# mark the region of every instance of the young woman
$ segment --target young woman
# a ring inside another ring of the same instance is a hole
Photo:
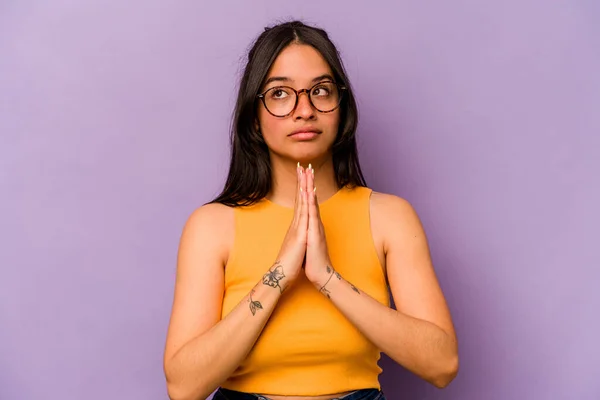
[[[378,379],[381,350],[398,363],[439,388],[444,387],[458,374],[457,342],[449,311],[432,267],[426,237],[416,212],[407,201],[392,195],[374,192],[366,186],[358,161],[356,145],[357,109],[351,86],[336,49],[324,30],[291,21],[265,30],[252,46],[240,86],[233,126],[231,164],[224,190],[214,201],[195,210],[184,227],[179,248],[174,301],[164,357],[164,365],[169,395],[173,400],[204,399],[219,387],[214,399],[322,400],[327,399],[365,400],[384,399]],[[388,286],[393,296],[397,310],[391,309]]]

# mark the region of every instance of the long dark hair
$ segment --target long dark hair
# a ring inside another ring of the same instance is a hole
[[[340,122],[337,135],[332,148],[332,157],[335,176],[338,187],[367,186],[359,164],[355,137],[358,120],[358,112],[353,92],[338,51],[323,29],[306,25],[299,21],[290,21],[266,28],[254,42],[249,52],[246,66],[241,80],[231,128],[231,155],[229,173],[223,190],[211,203],[215,202],[234,207],[251,205],[263,199],[271,190],[272,182],[270,159],[267,145],[255,126],[257,119],[257,96],[271,66],[281,51],[287,46],[293,43],[309,45],[319,51],[332,69],[336,82],[346,87],[340,108]]]

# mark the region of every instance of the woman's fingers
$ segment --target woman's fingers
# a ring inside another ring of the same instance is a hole
[[[303,166],[302,168],[298,162],[296,171],[297,181],[297,189],[295,198],[294,213],[294,217],[297,221],[299,219],[300,215],[301,198],[303,191],[302,192],[301,179],[303,174]]]
[[[316,189],[314,183],[314,170],[310,164],[306,172],[307,178],[307,185],[308,203],[308,207],[309,225],[316,229],[319,225],[318,224],[318,205],[316,195]]]
[[[299,216],[299,228],[306,230],[308,225],[308,206],[307,201],[308,203],[307,182],[307,176],[309,173],[308,169],[301,174],[300,181],[301,188],[300,192],[301,192]]]
[[[308,197],[309,211],[309,215],[313,204],[315,199],[314,196],[314,171],[310,163],[309,166],[306,171],[307,179],[307,189]]]

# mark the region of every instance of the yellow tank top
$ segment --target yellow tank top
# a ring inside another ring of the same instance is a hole
[[[380,351],[347,320],[328,298],[319,292],[302,272],[296,281],[283,293],[270,318],[248,356],[221,387],[244,392],[297,396],[309,396],[337,393],[366,388],[381,388],[377,377],[382,371],[378,365]],[[381,303],[389,306],[389,295],[384,272],[377,255],[370,229],[370,189],[365,187],[343,188],[319,206],[325,231],[330,257],[335,269],[349,282]],[[225,271],[225,289],[222,312],[224,318],[242,299],[262,277],[275,260],[293,216],[293,210],[264,199],[252,206],[235,209],[235,240]]]

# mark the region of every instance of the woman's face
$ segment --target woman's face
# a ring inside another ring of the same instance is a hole
[[[299,93],[297,106],[289,115],[282,117],[272,115],[265,107],[264,103],[260,100],[258,110],[258,121],[262,135],[273,156],[277,156],[294,162],[314,162],[328,155],[337,134],[339,121],[339,107],[332,112],[324,113],[317,110],[311,105],[307,92]],[[318,51],[311,46],[299,44],[292,44],[284,49],[275,60],[260,91],[262,94],[269,89],[281,86],[287,86],[296,90],[309,89],[319,82],[333,81],[333,73],[328,64]],[[270,110],[279,115],[286,112],[293,102],[294,93],[286,89],[276,89],[268,92],[265,97]],[[314,88],[312,94],[313,102],[322,110],[326,110],[329,99],[331,85],[325,84]]]

